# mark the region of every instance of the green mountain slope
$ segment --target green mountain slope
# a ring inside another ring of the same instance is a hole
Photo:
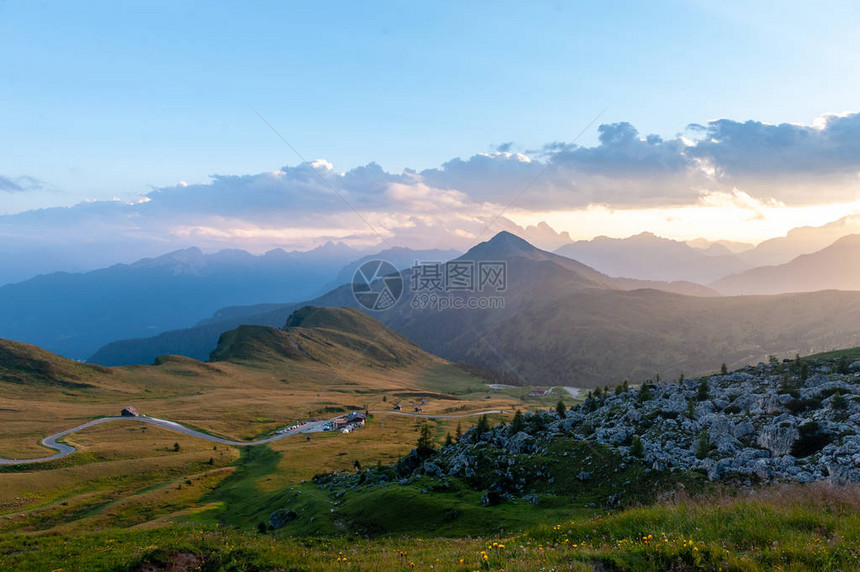
[[[41,387],[72,389],[92,388],[110,376],[112,371],[105,367],[81,363],[58,356],[33,345],[7,340],[0,340],[0,382]]]
[[[211,355],[211,361],[227,361],[260,364],[285,360],[300,361],[315,361],[330,365],[351,364],[373,367],[394,367],[430,362],[437,358],[426,353],[411,342],[358,310],[346,308],[303,307],[290,316],[284,329],[261,326],[242,326],[221,335],[218,345]]]

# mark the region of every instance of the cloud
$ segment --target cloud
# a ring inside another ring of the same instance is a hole
[[[514,152],[514,143],[502,143],[493,152],[452,159],[434,169],[390,173],[374,162],[342,172],[323,159],[255,174],[216,174],[207,184],[180,184],[156,189],[132,201],[96,201],[65,208],[51,208],[0,217],[0,251],[20,249],[20,243],[44,249],[100,249],[115,261],[193,245],[210,249],[236,247],[259,251],[275,247],[308,248],[331,238],[365,246],[380,242],[380,235],[394,245],[466,249],[506,207],[521,212],[571,212],[594,208],[626,210],[678,207],[742,210],[750,218],[783,205],[848,202],[860,197],[860,114],[826,115],[810,125],[772,124],[724,119],[689,126],[683,133],[669,138],[642,134],[627,122],[599,125],[597,145],[580,147],[559,140],[525,153]],[[18,192],[42,188],[42,183],[31,177],[0,177],[0,192]],[[535,226],[531,233],[550,242],[564,239]]]
[[[522,194],[516,205],[527,209],[585,208],[589,205],[605,205],[614,208],[630,208],[695,205],[703,195],[716,192],[729,193],[739,190],[760,201],[777,200],[791,205],[850,201],[860,196],[860,113],[821,116],[810,125],[781,124],[775,125],[754,121],[741,122],[725,119],[687,126],[686,132],[667,139],[655,134],[642,135],[628,122],[600,125],[598,144],[587,148],[556,140],[524,155],[500,149],[494,153],[476,155],[468,159],[452,159],[438,168],[424,171],[420,174],[431,186],[460,190],[476,200],[505,202]]]
[[[824,115],[810,125],[799,125],[786,123],[775,125],[754,121],[739,122],[727,119],[712,121],[704,125],[691,125],[688,129],[698,135],[698,141],[687,150],[687,155],[698,160],[710,169],[717,184],[730,187],[737,187],[759,197],[769,196],[786,202],[807,203],[843,200],[856,197],[860,186],[860,113]]]
[[[36,178],[28,176],[22,176],[13,178],[0,175],[0,192],[22,192],[34,190],[40,190],[44,188],[44,184]]]
[[[692,204],[698,199],[701,190],[709,184],[695,160],[684,155],[685,145],[679,138],[666,141],[654,134],[641,139],[637,130],[628,123],[603,124],[599,128],[599,146],[581,147],[562,142],[550,143],[530,153],[534,158],[519,153],[501,152],[476,155],[467,160],[457,158],[447,162],[437,169],[430,169],[420,173],[424,180],[437,187],[461,190],[476,200],[508,202],[517,198],[518,207],[539,209],[584,207],[590,204],[609,204],[622,208],[641,206]]]

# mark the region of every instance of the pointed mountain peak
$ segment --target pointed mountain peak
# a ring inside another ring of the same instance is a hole
[[[482,256],[493,255],[499,257],[515,255],[531,255],[542,252],[527,241],[512,233],[507,231],[501,231],[488,241],[478,244],[467,252],[463,257],[469,257],[479,254]]]
[[[510,260],[514,258],[525,258],[535,260],[546,260],[562,258],[537,248],[522,238],[508,231],[501,231],[488,241],[476,245],[459,258],[463,260],[474,260],[497,261]]]

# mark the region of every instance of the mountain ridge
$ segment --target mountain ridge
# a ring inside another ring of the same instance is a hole
[[[816,252],[801,255],[784,264],[778,265],[757,267],[744,272],[728,276],[710,284],[711,287],[727,295],[776,294],[791,292],[810,292],[824,289],[847,290],[860,290],[860,234],[845,235],[832,244]]]

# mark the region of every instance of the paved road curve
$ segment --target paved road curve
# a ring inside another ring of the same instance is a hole
[[[144,416],[137,417],[125,416],[113,416],[96,419],[45,438],[41,442],[43,446],[59,451],[55,454],[47,457],[20,460],[0,458],[0,465],[19,465],[45,462],[59,459],[67,456],[76,451],[75,447],[57,441],[68,435],[100,424],[117,421],[136,421],[146,423],[191,436],[222,444],[234,446],[254,446],[270,443],[297,434],[320,431],[325,424],[343,416],[337,416],[331,419],[307,423],[292,430],[283,432],[267,438],[255,441],[236,441],[215,436],[192,429],[172,421]],[[486,414],[503,413],[499,410],[494,410],[457,415],[441,415],[423,414],[393,411],[374,411],[369,413],[376,414],[381,413],[420,417],[455,418]]]
[[[391,410],[386,410],[384,411],[370,411],[371,414],[386,414],[425,418],[461,418],[488,414],[497,414],[506,413],[504,410],[490,410],[461,414],[443,414],[421,413],[415,413]]]
[[[17,465],[50,461],[62,458],[76,451],[75,447],[58,442],[59,439],[75,432],[104,423],[116,421],[136,421],[158,426],[170,430],[222,444],[236,446],[251,446],[265,444],[297,434],[320,430],[329,420],[310,422],[290,431],[283,432],[267,438],[255,441],[236,441],[207,434],[184,426],[178,423],[162,419],[143,416],[138,417],[124,416],[116,416],[99,418],[45,438],[41,443],[48,448],[54,449],[59,452],[51,456],[41,458],[21,460],[0,458],[0,465]]]

